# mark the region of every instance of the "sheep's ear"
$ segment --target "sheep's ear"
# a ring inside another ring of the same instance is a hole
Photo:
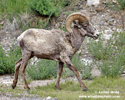
[[[80,30],[82,28],[81,25],[77,25],[77,26]]]
[[[73,21],[74,25],[75,26],[79,29],[83,28],[82,27],[79,23],[79,21],[77,20],[75,20]]]

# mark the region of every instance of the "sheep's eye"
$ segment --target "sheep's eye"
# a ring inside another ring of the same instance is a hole
[[[84,24],[84,27],[87,27],[87,24]]]
[[[85,23],[84,22],[83,27],[87,27],[89,24],[90,23]]]
[[[87,26],[87,24],[84,24],[83,27],[86,28]]]

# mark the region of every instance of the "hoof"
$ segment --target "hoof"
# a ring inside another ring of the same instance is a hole
[[[89,89],[87,87],[83,89],[83,91],[87,91]]]
[[[12,89],[15,89],[16,86],[12,85]]]
[[[27,89],[28,92],[30,89],[29,87],[24,87],[24,89]]]
[[[60,86],[55,85],[55,87],[59,90],[61,90]]]

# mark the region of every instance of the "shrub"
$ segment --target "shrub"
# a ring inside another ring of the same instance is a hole
[[[57,77],[57,69],[58,69],[57,65],[55,61],[45,60],[40,60],[40,61],[32,65],[28,66],[26,70],[28,74],[32,79],[37,80],[46,79],[54,77]]]
[[[31,9],[37,13],[42,15],[49,16],[53,16],[58,17],[63,7],[69,6],[72,2],[74,0],[33,0],[31,4],[29,5],[31,5]]]
[[[19,60],[20,59],[22,55],[21,50],[19,46],[12,45],[12,47],[11,47],[9,52],[7,53],[8,55],[8,62],[7,60],[9,67],[8,65],[8,70],[9,74],[13,73],[15,69],[15,62]]]
[[[1,45],[0,46],[0,74],[3,74],[7,72],[7,58],[6,54]]]
[[[73,57],[72,60],[73,65],[75,66],[78,71],[81,71],[83,66],[83,65],[80,60],[80,55],[76,53]],[[68,68],[66,67],[68,66],[64,66],[64,69],[62,74],[65,78],[66,77],[74,76],[74,73]]]
[[[83,62],[83,68],[81,72],[81,78],[84,79],[93,79],[91,72],[92,70],[92,64],[86,63],[88,64],[84,64],[87,62]]]
[[[36,12],[42,15],[46,15],[44,16],[48,15],[46,16],[52,16],[52,15],[57,17],[59,14],[61,10],[61,6],[57,4],[58,5],[53,4],[55,3],[51,1],[53,0],[33,0],[31,4],[31,8]]]
[[[12,74],[14,71],[15,66],[15,62],[21,57],[21,52],[19,47],[14,47],[14,44],[8,53],[5,53],[5,52],[2,47],[1,45],[0,48],[0,74]]]
[[[109,76],[114,77],[116,77],[122,74],[122,73],[125,69],[125,40],[124,42],[125,38],[125,32],[122,32],[118,34],[119,33],[115,32],[110,40],[107,41],[107,43],[105,47],[103,45],[103,39],[99,39],[99,41],[98,42],[94,41],[91,42],[93,43],[89,43],[89,46],[88,46],[91,53],[94,57],[95,58],[97,59],[95,60],[101,60],[101,63],[96,65],[98,66],[98,67],[101,72],[104,76],[111,77]],[[100,42],[100,46],[99,44]]]
[[[86,62],[81,61],[80,59],[80,55],[76,53],[73,57],[72,60],[72,62],[78,71],[80,72],[82,80],[83,79],[92,79],[93,78],[91,72],[92,68],[92,64],[87,63],[86,65]],[[69,68],[65,68],[64,66],[63,75],[63,76],[67,77],[72,76],[74,76],[74,74]]]
[[[122,10],[124,10],[125,8],[125,0],[117,0],[118,4],[119,2],[120,7],[118,7]]]
[[[88,48],[93,57],[98,60],[105,59],[110,59],[110,56],[112,52],[112,49],[110,43],[106,44],[105,48],[103,45],[103,40],[101,36],[100,35],[99,40],[98,42],[92,41],[90,39],[90,43],[88,44]],[[110,41],[110,40],[109,39],[109,41]]]
[[[57,65],[58,65],[55,61],[47,60],[41,60],[37,62],[32,65],[30,65],[30,62],[26,70],[28,74],[32,79],[37,80],[52,78],[52,77],[56,78],[57,76],[57,71],[58,69]],[[91,73],[90,68],[83,67],[83,65],[80,60],[79,57],[78,53],[77,55],[76,53],[73,57],[72,61],[77,70],[81,73],[86,70],[88,70],[86,74],[85,72],[83,78],[86,77],[86,79],[90,79],[91,76],[90,71]],[[74,76],[74,74],[68,67],[67,69],[65,65],[64,68],[62,75],[64,77]]]
[[[60,6],[65,7],[71,5],[71,4],[73,0],[53,0],[51,1],[55,3],[55,5],[59,4]]]
[[[122,10],[124,10],[125,8],[125,0],[115,0],[119,3],[118,4],[114,4],[109,2],[106,3],[107,5],[108,6],[112,9],[117,11]]]
[[[77,52],[73,57],[71,61],[72,61],[73,65],[77,68],[76,69],[80,71],[81,69],[82,71],[83,66],[82,68],[83,64],[81,63],[80,56]]]
[[[116,77],[122,74],[125,69],[125,66],[123,64],[123,59],[119,59],[119,57],[117,57],[114,59],[115,60],[111,62],[106,60],[107,61],[103,60],[102,59],[102,64],[99,64],[98,67],[102,74],[103,75],[109,77]],[[125,61],[125,56],[124,59]]]
[[[71,4],[72,0],[61,0],[64,1],[63,4],[63,6],[69,6]]]

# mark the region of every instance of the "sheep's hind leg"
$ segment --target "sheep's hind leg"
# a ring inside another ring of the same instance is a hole
[[[62,72],[64,63],[63,62],[59,62],[58,70],[57,81],[55,85],[56,88],[60,90],[61,90],[60,86],[59,85],[60,79]]]
[[[60,58],[61,58],[61,59],[67,66],[72,72],[73,70],[73,72],[77,78],[81,87],[83,91],[87,91],[88,89],[84,84],[81,79],[80,76],[79,72],[78,71],[72,63],[69,57],[64,53],[63,52],[63,56],[62,54]]]
[[[28,61],[31,57],[31,53],[28,52],[22,55],[22,62],[20,68],[21,75],[23,79],[24,83],[24,88],[28,90],[30,89],[26,81],[25,74],[25,69],[27,65]]]
[[[15,76],[13,77],[15,77],[13,81],[12,88],[14,89],[16,86],[18,79],[19,69],[21,64],[22,58],[20,58],[15,64]]]

